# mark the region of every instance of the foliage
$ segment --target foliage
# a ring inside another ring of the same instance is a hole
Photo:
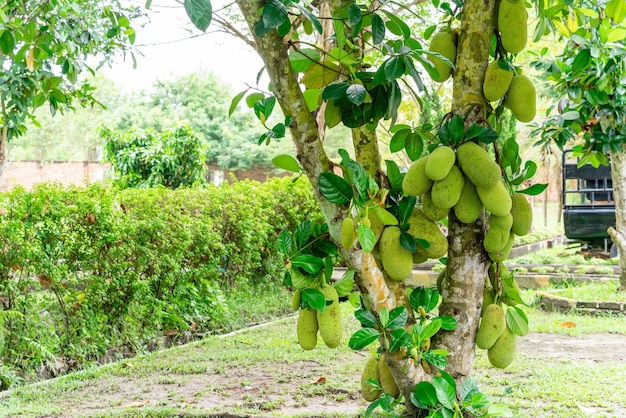
[[[101,357],[109,351],[125,347],[132,352],[145,351],[151,339],[164,335],[193,335],[230,328],[232,316],[225,301],[225,291],[242,287],[271,289],[282,282],[283,261],[273,255],[278,232],[289,225],[296,225],[308,217],[314,217],[317,210],[308,183],[287,178],[271,180],[263,184],[247,181],[216,187],[171,190],[161,187],[145,190],[131,189],[119,190],[98,185],[64,188],[50,184],[40,184],[31,193],[19,187],[0,196],[0,239],[2,246],[0,253],[0,341],[0,356],[7,369],[2,371],[9,384],[15,383],[10,370],[29,376],[60,357],[77,367]]]
[[[123,188],[127,187],[146,188],[160,185],[173,189],[180,187],[188,187],[194,184],[201,184],[205,182],[204,176],[206,169],[204,162],[206,144],[203,138],[195,133],[189,126],[182,125],[172,130],[166,130],[160,133],[153,130],[142,131],[134,129],[124,132],[114,132],[105,126],[100,129],[100,136],[105,140],[106,160],[112,163],[112,168],[116,175],[115,181],[117,185]]]

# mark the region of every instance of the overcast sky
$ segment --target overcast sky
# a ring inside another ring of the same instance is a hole
[[[143,27],[135,27],[137,33],[136,44],[143,54],[137,54],[137,67],[133,70],[131,57],[127,57],[126,61],[121,60],[111,69],[106,68],[103,72],[118,83],[121,88],[128,91],[148,88],[157,79],[170,79],[176,76],[190,73],[199,68],[204,68],[212,71],[221,79],[232,86],[235,91],[243,90],[246,83],[254,84],[258,72],[262,67],[262,60],[242,41],[208,29],[206,34],[189,39],[193,35],[202,34],[197,29],[191,33],[183,28],[190,28],[189,21],[183,8],[171,0],[154,0],[149,12],[150,22]],[[213,0],[214,11],[225,1]]]

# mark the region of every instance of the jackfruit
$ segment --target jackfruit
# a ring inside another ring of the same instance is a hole
[[[536,90],[531,80],[526,75],[516,75],[513,78],[505,99],[505,103],[511,111],[514,117],[521,122],[530,122],[535,118],[536,112]]]
[[[298,289],[294,292],[294,294],[292,298],[292,309],[295,311],[299,309],[300,308],[301,300],[301,291],[302,290]]]
[[[500,305],[492,303],[486,307],[485,312],[482,316],[476,337],[476,345],[482,349],[488,349],[492,347],[496,341],[503,333],[506,327],[506,319],[504,311]]]
[[[379,252],[383,268],[391,280],[398,281],[402,281],[411,275],[413,264],[413,254],[401,247],[400,241],[401,229],[396,226],[388,226],[383,230],[379,244]]]
[[[424,262],[428,260],[428,257],[424,256],[426,255],[421,254],[416,251],[416,252],[412,254],[413,258],[413,263],[415,264],[419,264]]]
[[[504,369],[509,366],[512,362],[514,358],[516,349],[517,335],[512,332],[507,326],[500,337],[496,341],[492,347],[488,349],[488,358],[490,363],[495,367]]]
[[[492,214],[489,218],[489,227],[495,227],[501,229],[505,231],[510,231],[513,223],[513,217],[510,212],[503,216],[499,216]]]
[[[525,48],[527,40],[527,25],[528,15],[524,0],[502,0],[499,2],[497,26],[500,32],[502,47],[508,52],[514,54],[521,52]]]
[[[501,169],[485,149],[473,142],[465,142],[457,148],[457,157],[458,165],[466,176],[476,187],[489,188],[493,187],[500,179],[501,175]]]
[[[505,247],[501,250],[497,252],[489,252],[488,255],[491,260],[495,262],[501,263],[507,259],[512,248],[514,243],[515,233],[510,233],[508,242]]]
[[[468,224],[475,222],[482,212],[483,205],[477,193],[474,185],[470,180],[466,178],[459,200],[454,207],[454,212],[457,218],[462,222]]]
[[[422,197],[422,209],[425,215],[429,220],[434,221],[439,221],[443,219],[448,215],[449,209],[447,208],[441,208],[433,203],[431,196],[431,192],[426,192]]]
[[[347,249],[352,248],[355,240],[355,235],[354,222],[351,217],[348,217],[343,220],[342,225],[342,246]]]
[[[439,146],[431,152],[426,163],[424,170],[427,177],[434,181],[441,180],[445,178],[453,167],[456,160],[456,156],[454,150],[448,146]]]
[[[388,394],[395,398],[399,397],[400,393],[399,389],[394,379],[388,366],[385,361],[385,356],[383,353],[380,357],[378,364],[378,374],[380,383],[383,389],[383,392]]]
[[[510,213],[512,205],[511,197],[503,181],[498,181],[495,186],[489,189],[478,187],[476,189],[481,201],[487,210],[492,214],[498,216],[505,216]]]
[[[368,402],[372,402],[379,398],[382,393],[381,389],[377,389],[368,383],[367,384],[368,379],[374,379],[379,382],[378,371],[378,364],[379,360],[374,357],[369,357],[362,372],[361,377],[361,393],[363,398]]]
[[[431,190],[431,198],[433,203],[437,206],[444,209],[450,209],[459,201],[463,187],[465,182],[465,178],[461,170],[457,166],[453,166],[449,173],[445,178],[434,183]]]
[[[513,220],[511,231],[518,236],[523,236],[529,234],[532,224],[532,209],[529,202],[523,194],[515,193],[512,197],[512,204],[511,213]]]
[[[483,316],[488,306],[494,303],[495,297],[495,293],[492,287],[485,287],[483,290],[483,301],[481,309],[481,316]]]
[[[496,253],[504,249],[509,241],[510,231],[506,230],[496,227],[490,227],[487,231],[483,240],[483,246],[486,251],[490,253]]]
[[[377,243],[380,238],[380,237],[385,226],[378,216],[371,216],[370,219],[370,228],[374,234],[376,243]]]
[[[514,75],[513,71],[501,68],[498,60],[491,62],[487,68],[483,84],[483,93],[486,99],[491,102],[499,100],[505,95],[508,90]]]
[[[297,335],[300,346],[305,350],[312,350],[316,347],[317,341],[318,323],[316,310],[306,308],[300,310],[297,326]]]
[[[413,162],[407,171],[403,179],[402,186],[404,195],[409,196],[418,196],[428,191],[432,187],[433,181],[425,175],[425,166],[428,160],[428,156],[424,156]]]
[[[424,249],[419,245],[417,245],[416,252],[431,259],[437,259],[445,256],[448,250],[448,243],[447,238],[441,230],[438,224],[426,218],[422,210],[418,208],[415,208],[408,221],[409,225],[408,233],[415,238],[424,240],[429,243],[428,249]]]
[[[448,31],[439,31],[432,36],[429,51],[438,53],[449,60],[453,64],[455,63],[457,50],[456,45],[456,34]],[[439,58],[429,55],[428,58],[438,72],[438,76],[432,78],[437,82],[445,82],[450,76],[452,68]]]
[[[337,347],[340,344],[342,336],[342,325],[338,294],[336,290],[333,286],[327,286],[319,290],[325,297],[327,301],[331,300],[331,303],[327,305],[323,311],[317,311],[317,319],[319,330],[323,340],[328,347],[333,348]]]

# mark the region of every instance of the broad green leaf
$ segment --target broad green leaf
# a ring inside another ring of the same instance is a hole
[[[278,251],[287,256],[291,255],[293,246],[293,239],[291,234],[288,229],[283,229],[279,235],[278,240]]]
[[[515,334],[519,336],[523,336],[527,335],[529,331],[528,325],[528,319],[526,315],[522,309],[516,306],[509,306],[506,312],[506,319],[507,325],[511,331]]]
[[[424,340],[433,336],[441,329],[441,321],[438,317],[436,318],[435,318],[425,326],[424,327],[420,335],[421,339],[423,339]]]
[[[320,58],[320,55],[318,51],[312,48],[306,48],[290,53],[289,58],[292,67],[295,72],[305,72],[315,63],[319,62]]]
[[[416,196],[405,196],[400,202],[398,206],[399,208],[399,221],[400,225],[406,224],[414,210],[417,200]]]
[[[398,131],[394,133],[390,141],[390,152],[394,153],[402,151],[405,147],[406,139],[409,134],[413,131],[408,128],[404,129]]]
[[[292,155],[282,154],[284,155],[279,155],[273,158],[272,162],[275,166],[284,170],[296,173],[300,173],[300,167],[298,162]]]
[[[297,256],[292,259],[292,265],[301,268],[311,275],[315,275],[319,274],[324,266],[324,261],[320,258],[312,255],[306,254],[302,254]]]
[[[319,189],[321,194],[329,201],[336,204],[344,204],[350,202],[353,196],[353,192],[352,189],[345,179],[333,173],[325,172],[320,175],[319,180]]]
[[[349,52],[339,48],[335,47],[336,48],[332,48],[328,55],[329,57],[346,66],[352,66],[358,63],[355,57]]]
[[[488,416],[491,417],[502,417],[504,418],[513,417],[513,414],[509,407],[503,404],[497,404],[493,403],[489,406],[488,411]]]
[[[415,132],[410,132],[405,139],[405,150],[409,158],[413,161],[417,160],[418,158],[422,156],[424,144],[422,138],[419,134]]]
[[[436,392],[438,401],[446,408],[450,409],[454,409],[454,404],[456,401],[456,391],[455,387],[450,384],[444,377],[440,376],[435,376],[432,381],[434,387]]]
[[[359,309],[355,311],[355,315],[356,319],[360,322],[363,327],[369,327],[371,328],[377,326],[377,321],[375,316],[369,311],[365,309]]]
[[[292,286],[296,289],[305,289],[311,287],[317,279],[315,276],[306,275],[301,273],[298,269],[292,269],[291,274],[291,280]]]
[[[318,109],[321,104],[321,99],[322,91],[319,89],[306,89],[303,93],[308,109],[312,112]]]
[[[437,398],[437,394],[434,387],[432,383],[423,381],[416,385],[414,390],[411,394],[411,399],[415,405],[422,409],[428,409],[428,407],[435,406],[438,402]]]
[[[302,300],[304,303],[306,305],[321,312],[323,312],[326,306],[326,301],[325,297],[319,290],[315,289],[302,289],[301,294]]]
[[[491,403],[490,400],[485,394],[481,393],[475,393],[471,398],[471,404],[472,408],[477,409],[481,409],[487,406]]]
[[[536,184],[522,190],[517,191],[519,192],[517,193],[521,193],[533,196],[538,195],[544,191],[548,186],[548,184]]]
[[[266,96],[262,93],[258,92],[254,93],[250,93],[246,98],[246,103],[249,108],[253,108],[255,104],[259,101],[262,101],[265,97]]]
[[[203,32],[208,28],[212,19],[212,6],[210,0],[184,0],[184,5],[185,11],[187,15],[196,28],[197,28]]]
[[[417,247],[416,239],[409,233],[406,231],[401,231],[400,238],[400,242],[401,246],[404,250],[408,252],[413,253],[416,251]]]
[[[301,81],[308,89],[319,88],[323,88],[337,79],[341,72],[340,68],[335,64],[331,62],[325,62],[324,65],[316,64],[312,65],[310,69],[304,73]]]
[[[342,108],[338,105],[336,100],[329,100],[326,106],[324,116],[324,120],[326,124],[330,129],[338,125],[342,120]]]
[[[472,377],[468,377],[462,382],[461,395],[461,401],[464,402],[470,399],[475,394],[480,393],[478,386],[477,380]]]
[[[357,351],[362,349],[369,345],[377,340],[380,335],[378,331],[373,328],[362,328],[354,333],[351,337],[349,341],[349,347],[353,350]]]
[[[447,361],[446,356],[437,353],[432,350],[427,350],[421,354],[422,359],[433,365],[439,369],[444,369],[447,365]]]
[[[322,24],[321,23],[318,18],[305,7],[297,3],[295,5],[306,18],[308,23],[309,21],[315,29],[319,34],[322,34],[323,30]]]
[[[265,26],[269,28],[276,28],[282,25],[285,20],[288,20],[288,12],[284,4],[277,0],[268,0],[264,6],[262,16],[262,20]]]
[[[392,193],[396,193],[402,191],[402,183],[404,175],[400,171],[399,167],[394,161],[390,160],[385,160],[387,171],[387,177],[390,184],[391,190]]]
[[[586,68],[589,64],[591,60],[591,55],[589,49],[584,49],[578,53],[573,62],[571,66],[571,71],[576,72],[580,71]]]
[[[395,14],[388,11],[383,11],[389,20],[387,26],[388,29],[393,33],[406,39],[410,38],[411,34],[411,30],[409,26],[402,20],[395,15]]]
[[[380,310],[379,315],[379,320],[382,327],[384,329],[389,321],[389,311],[387,307],[384,307]]]
[[[406,322],[408,318],[408,312],[405,306],[400,306],[393,309],[389,312],[389,317],[388,321],[384,327],[385,329],[392,330],[398,328],[403,327]]]
[[[364,101],[367,95],[367,91],[363,85],[357,84],[351,84],[346,90],[346,98],[352,103],[356,105],[361,105]]]
[[[379,45],[384,41],[385,35],[385,25],[383,20],[378,14],[374,13],[372,16],[372,41],[374,45]]]
[[[355,270],[349,269],[343,275],[340,280],[336,281],[333,286],[337,292],[339,297],[344,297],[348,295],[352,292],[354,285],[354,280]]]
[[[439,301],[439,295],[438,291],[434,288],[427,288],[420,286],[412,291],[410,297],[410,303],[413,309],[417,311],[420,306],[423,307],[426,312],[430,312],[438,305]]]
[[[350,26],[354,26],[360,23],[362,19],[362,14],[360,8],[356,3],[352,3],[348,8],[348,22]]]
[[[371,252],[375,246],[376,242],[376,238],[374,232],[370,228],[360,222],[357,228],[357,237],[360,245],[364,252]]]
[[[453,144],[457,144],[463,137],[465,131],[464,122],[463,118],[458,115],[454,115],[447,124],[447,130],[450,138]]]
[[[404,347],[408,348],[412,347],[412,340],[411,335],[408,334],[405,329],[401,327],[402,328],[397,328],[390,333],[391,341],[389,348],[389,352],[394,352],[399,350]]]
[[[8,30],[4,30],[0,36],[0,50],[6,55],[11,55],[16,44],[15,38],[12,31]]]
[[[244,96],[245,94],[248,90],[246,89],[235,96],[231,101],[230,107],[229,108],[228,115],[229,117],[233,114],[241,100]]]
[[[450,316],[440,316],[437,318],[441,320],[441,329],[447,330],[450,331],[456,329],[457,323],[456,319],[454,317]]]
[[[384,72],[386,80],[394,80],[404,75],[405,69],[405,65],[404,60],[400,57],[396,56],[389,59],[384,63]]]

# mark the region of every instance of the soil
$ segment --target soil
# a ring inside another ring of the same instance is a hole
[[[144,379],[124,377],[93,381],[73,394],[72,403],[64,410],[72,412],[69,416],[85,416],[102,412],[113,407],[127,408],[131,410],[145,406],[169,406],[181,411],[208,411],[206,416],[225,417],[269,417],[298,415],[310,417],[334,411],[356,416],[368,406],[361,398],[357,390],[348,390],[327,385],[323,377],[326,370],[319,363],[312,361],[302,361],[294,365],[270,363],[271,367],[259,367],[253,364],[228,369],[227,373],[221,373],[214,368],[205,374]],[[564,335],[532,333],[518,340],[518,351],[530,357],[588,362],[596,366],[609,363],[626,363],[626,335],[605,333],[575,337]],[[183,412],[173,416],[186,416]]]

